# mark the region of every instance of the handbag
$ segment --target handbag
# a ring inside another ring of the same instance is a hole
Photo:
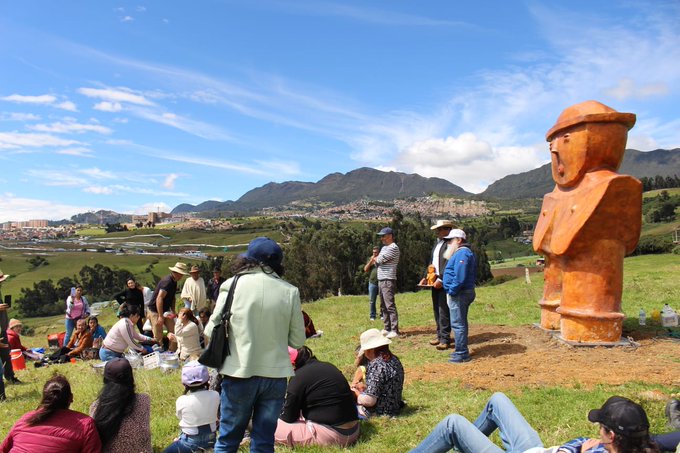
[[[228,342],[228,331],[231,314],[231,308],[236,284],[240,275],[238,274],[233,278],[223,310],[220,321],[213,327],[208,346],[198,359],[198,362],[208,367],[220,369],[223,364],[226,357],[230,354]]]

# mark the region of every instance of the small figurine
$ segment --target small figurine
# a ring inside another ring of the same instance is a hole
[[[429,265],[427,270],[428,272],[426,277],[428,286],[433,286],[437,279],[436,271],[434,265]]]

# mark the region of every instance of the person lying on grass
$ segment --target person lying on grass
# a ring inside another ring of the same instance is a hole
[[[599,424],[599,438],[591,439],[583,437],[572,440],[561,446],[545,448],[537,432],[533,429],[506,395],[502,393],[495,393],[489,400],[481,414],[474,423],[457,414],[450,415],[440,422],[435,428],[411,453],[443,453],[454,449],[462,453],[500,453],[505,452],[532,453],[656,453],[660,451],[649,435],[649,424],[647,416],[643,408],[629,399],[617,396],[609,398],[600,409],[593,409],[588,414],[588,421]],[[498,447],[488,437],[498,428],[503,448]]]

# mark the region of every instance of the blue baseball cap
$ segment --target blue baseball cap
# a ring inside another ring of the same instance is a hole
[[[386,227],[381,230],[380,231],[377,235],[381,236],[389,234],[393,234],[393,230],[389,227]]]
[[[258,237],[249,243],[247,251],[244,255],[245,257],[272,267],[280,265],[283,258],[283,252],[280,246],[275,241],[265,237]]]

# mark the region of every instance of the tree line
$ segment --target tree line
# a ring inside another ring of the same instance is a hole
[[[665,177],[661,175],[657,175],[653,177],[641,177],[640,180],[643,186],[643,191],[648,191],[652,190],[672,188],[676,188],[680,187],[680,178],[678,175],[670,176]]]
[[[375,223],[343,223],[303,219],[299,228],[292,233],[289,243],[285,247],[285,278],[299,288],[303,301],[315,300],[339,293],[346,295],[363,294],[367,292],[368,275],[363,269],[371,254],[372,246],[381,245],[377,232],[381,227],[388,226],[394,230],[394,238],[400,250],[400,258],[397,270],[397,287],[399,291],[413,291],[422,277],[426,275],[426,269],[435,238],[434,232],[430,228],[431,223],[418,215],[405,216],[396,209],[390,222],[378,228]],[[481,237],[474,227],[465,227],[471,248],[478,258],[478,283],[484,283],[492,278],[489,264]]]

